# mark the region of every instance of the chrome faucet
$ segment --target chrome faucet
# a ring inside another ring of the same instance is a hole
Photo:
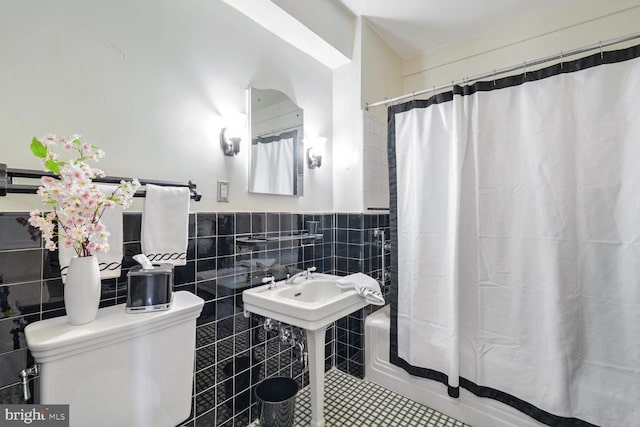
[[[314,266],[310,267],[305,270],[298,273],[286,279],[285,283],[287,284],[291,284],[300,276],[304,276],[305,279],[311,279],[312,277],[312,273],[316,271],[318,269]]]

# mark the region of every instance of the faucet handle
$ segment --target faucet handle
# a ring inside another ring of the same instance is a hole
[[[314,272],[317,270],[316,266],[313,266],[306,269],[304,277],[307,279],[312,278],[312,272]]]
[[[269,284],[269,288],[267,289],[276,289],[276,285],[275,278],[274,276],[263,277],[262,282],[264,284]]]

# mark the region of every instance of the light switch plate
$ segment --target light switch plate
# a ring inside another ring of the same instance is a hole
[[[219,202],[223,202],[228,203],[229,182],[228,181],[218,180],[217,183],[217,201]]]

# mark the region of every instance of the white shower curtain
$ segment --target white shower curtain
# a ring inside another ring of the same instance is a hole
[[[389,108],[393,258],[392,317],[392,361],[413,373],[447,383],[450,395],[457,396],[458,385],[482,396],[496,398],[550,425],[640,426],[640,58],[639,47],[607,53],[599,66],[600,55],[548,68],[524,77],[520,76],[465,87],[426,101],[415,101]]]
[[[297,131],[291,131],[267,138],[257,138],[252,141],[251,152],[250,192],[290,195],[294,194],[296,170],[294,172],[295,158],[295,146],[297,135]]]

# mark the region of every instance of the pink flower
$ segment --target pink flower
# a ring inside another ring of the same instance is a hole
[[[43,140],[43,143],[49,145],[55,144],[57,141],[58,140],[55,134],[48,134],[40,139]]]
[[[38,227],[38,218],[39,220],[41,214],[40,213],[37,209],[30,212],[30,216],[28,221],[30,225],[34,227]]]
[[[55,184],[56,180],[54,178],[47,176],[43,176],[41,179],[42,184],[46,186],[50,186],[54,184]]]

